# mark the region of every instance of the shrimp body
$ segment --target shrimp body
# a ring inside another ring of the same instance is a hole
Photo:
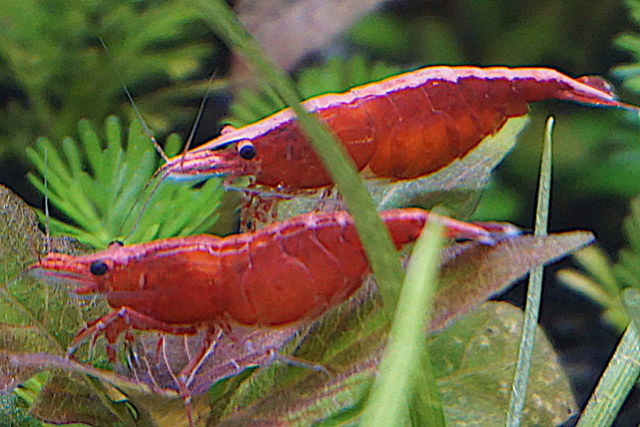
[[[550,99],[567,100],[589,105],[628,108],[636,108],[617,101],[605,81],[597,77],[584,77],[573,79],[557,71],[545,68],[467,67],[446,67],[440,66],[421,69],[355,88],[340,94],[326,94],[309,99],[303,103],[304,108],[324,121],[346,148],[359,171],[367,170],[375,176],[396,179],[414,178],[432,173],[463,156],[488,136],[498,132],[509,118],[526,114],[529,103]],[[299,127],[292,109],[287,108],[253,124],[224,132],[221,136],[185,154],[172,158],[162,169],[163,176],[175,179],[199,179],[212,176],[253,176],[256,184],[293,190],[322,187],[332,183],[327,172]]]
[[[112,362],[116,362],[115,344],[120,336],[131,329],[150,330],[179,335],[192,335],[205,330],[199,349],[177,373],[171,373],[184,404],[189,425],[194,425],[191,403],[191,388],[195,376],[213,350],[222,332],[234,337],[232,324],[274,327],[312,319],[345,300],[361,286],[370,271],[367,260],[351,218],[346,212],[304,214],[253,232],[221,238],[207,235],[173,238],[125,247],[116,245],[95,254],[78,256],[51,253],[29,268],[43,276],[81,284],[74,292],[80,295],[102,293],[114,310],[87,325],[78,332],[68,349],[69,356],[83,342],[93,336],[92,345],[101,333],[107,340],[106,353]],[[507,236],[516,232],[515,228],[496,224],[476,225],[438,216],[419,209],[398,209],[380,214],[396,245],[400,246],[416,239],[427,221],[434,220],[440,221],[449,237],[472,239],[491,245],[495,235]],[[156,347],[164,349],[164,339],[160,338]],[[125,334],[125,338],[132,340],[132,334]]]
[[[74,291],[78,294],[104,293],[112,308],[128,307],[154,322],[137,329],[156,329],[155,323],[167,325],[226,325],[230,324],[276,326],[316,317],[349,297],[364,281],[370,271],[367,260],[351,218],[346,212],[305,214],[254,232],[221,238],[207,235],[173,238],[129,246],[113,246],[101,252],[76,257],[52,253],[30,268],[44,275],[81,283],[81,287]],[[381,213],[396,246],[415,241],[428,218],[436,218],[443,223],[450,237],[468,238],[490,243],[493,229],[441,217],[419,209],[400,209]]]

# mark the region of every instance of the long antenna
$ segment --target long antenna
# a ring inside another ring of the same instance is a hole
[[[211,91],[212,84],[214,80],[217,75],[217,71],[214,71],[211,75],[208,82],[206,91],[204,96],[200,104],[198,112],[195,119],[188,138],[183,149],[183,155],[188,151],[194,138],[197,127],[201,120],[206,102]]]
[[[124,239],[126,240],[134,234],[141,222],[142,218],[147,206],[153,197],[156,193],[163,181],[161,178],[152,188],[149,194],[146,198],[141,208],[131,229],[127,235]],[[140,194],[147,190],[151,184],[155,179],[158,175],[157,170],[156,172],[145,185]],[[131,210],[127,215],[124,220],[118,233],[121,234],[125,225],[130,217],[134,210]]]
[[[109,59],[110,66],[117,77],[126,96],[133,108],[137,117],[141,123],[146,134],[153,144],[155,149],[165,162],[168,162],[168,158],[164,151],[160,146],[152,132],[148,126],[134,100],[123,79],[115,65],[115,61],[104,41],[100,36],[99,38],[98,38]],[[125,239],[131,236],[138,228],[147,205],[159,187],[161,181],[155,185],[143,204],[131,231],[130,231]],[[121,234],[126,223],[133,211],[132,209],[124,219],[117,234]],[[145,185],[141,192],[141,194],[148,188],[159,173],[156,171],[149,181]]]
[[[110,65],[113,70],[115,74],[118,78],[123,89],[135,112],[137,117],[141,122],[146,133],[153,144],[156,150],[163,159],[167,162],[168,158],[158,143],[155,137],[146,123],[132,97],[130,92],[124,83],[124,81],[115,65],[114,60],[109,50],[101,37],[99,37],[99,40],[108,57],[110,60]]]

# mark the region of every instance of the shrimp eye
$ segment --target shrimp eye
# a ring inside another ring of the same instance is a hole
[[[238,152],[241,158],[246,159],[244,160],[249,160],[253,159],[256,155],[257,154],[254,146],[251,142],[245,141],[244,141],[238,144]]]
[[[103,261],[99,260],[99,261],[92,262],[90,266],[90,273],[96,276],[100,276],[106,274],[108,270],[108,268],[107,264]]]

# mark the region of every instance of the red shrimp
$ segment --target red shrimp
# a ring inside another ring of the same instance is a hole
[[[151,329],[174,333],[195,333],[198,325],[227,326],[231,323],[261,326],[277,326],[314,318],[347,298],[359,287],[370,270],[351,218],[346,212],[304,214],[254,232],[224,237],[205,235],[172,238],[129,246],[114,245],[101,252],[76,257],[52,252],[29,268],[41,275],[76,282],[83,285],[73,292],[80,295],[104,293],[111,307],[118,309],[125,307],[131,317],[131,326],[136,329]],[[423,210],[411,208],[388,211],[381,214],[397,247],[415,240],[428,219],[435,218],[443,223],[450,237],[471,239],[490,244],[496,231],[492,226],[475,225],[431,214]],[[121,315],[111,313],[101,320],[106,323]],[[98,330],[80,333],[82,338]]]
[[[395,179],[410,179],[433,173],[466,154],[486,137],[499,131],[509,118],[525,115],[528,110],[528,103],[550,99],[567,100],[594,106],[637,108],[617,101],[607,83],[600,78],[587,76],[573,79],[555,70],[544,68],[510,68],[500,67],[482,68],[465,66],[453,67],[438,66],[421,69],[355,88],[340,94],[326,94],[304,101],[303,107],[324,121],[346,148],[360,171],[367,170],[374,176]],[[292,190],[315,188],[331,185],[331,179],[301,130],[291,109],[287,108],[255,123],[238,129],[228,128],[220,136],[197,148],[169,160],[160,171],[163,177],[175,179],[199,179],[215,176],[252,176],[256,185]]]
[[[170,238],[131,246],[114,245],[101,252],[76,257],[52,252],[29,268],[42,276],[74,282],[82,286],[73,291],[79,295],[103,293],[114,311],[92,322],[78,333],[69,349],[70,355],[85,339],[103,334],[107,338],[110,359],[115,359],[115,352],[111,347],[120,335],[132,329],[161,331],[165,333],[190,335],[205,330],[205,338],[199,353],[177,375],[178,387],[185,403],[190,424],[191,418],[189,382],[202,364],[209,348],[221,331],[232,332],[232,325],[276,327],[312,320],[348,298],[361,286],[370,271],[367,260],[351,218],[346,212],[304,214],[257,231],[222,238],[209,235]],[[433,219],[442,222],[449,237],[472,239],[489,245],[496,235],[510,235],[518,232],[512,226],[471,224],[435,215],[419,209],[397,209],[380,214],[397,247],[415,241],[426,222]]]

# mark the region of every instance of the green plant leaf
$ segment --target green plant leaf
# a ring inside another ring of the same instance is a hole
[[[487,303],[449,329],[428,340],[436,372],[438,387],[443,400],[447,425],[461,426],[478,421],[478,425],[498,425],[503,421],[508,405],[509,389],[503,384],[509,384],[513,376],[522,315],[520,310],[506,303]],[[276,387],[272,384],[261,390],[266,383],[265,376],[273,377],[274,373],[257,375],[239,389],[247,394],[244,400],[232,400],[223,425],[240,425],[251,420],[267,424],[283,422],[293,426],[306,425],[313,421],[320,426],[338,425],[355,422],[376,370],[381,347],[365,357],[337,376],[330,378],[307,375],[306,379],[298,382],[286,381],[286,372],[276,376],[285,386]],[[531,425],[559,425],[577,411],[568,380],[549,342],[539,328],[531,382],[531,394],[527,401],[524,420]],[[370,348],[369,340],[374,340],[381,346],[384,335],[368,335],[350,349],[350,353],[345,349],[339,358],[358,357],[357,352],[364,347]]]
[[[63,286],[48,286],[33,278],[19,273],[27,266],[35,261],[35,254],[42,252],[44,247],[63,252],[78,252],[78,247],[68,239],[52,239],[47,242],[43,234],[38,230],[35,216],[23,201],[6,188],[0,187],[0,202],[3,207],[3,213],[0,217],[0,251],[2,258],[0,269],[3,283],[0,292],[0,315],[1,319],[0,336],[0,383],[5,391],[9,390],[43,368],[42,366],[21,366],[10,361],[11,355],[29,353],[44,353],[63,356],[76,331],[85,323],[105,310],[104,304],[97,300],[83,305],[70,297]],[[112,422],[117,421],[121,414],[112,406],[103,407],[97,404],[101,396],[85,379],[54,374],[47,379],[46,387],[65,390],[59,397],[66,399],[63,406],[61,399],[54,399],[60,409],[72,415],[91,409],[93,419]],[[69,393],[91,394],[92,406],[79,405],[79,401],[68,399]],[[71,417],[77,422],[83,419]],[[101,360],[98,354],[96,360]]]
[[[510,387],[515,368],[522,321],[522,311],[506,303],[489,302],[478,309],[473,315],[466,317],[432,340],[431,345],[434,366],[438,373],[438,383],[445,409],[447,424],[451,426],[475,424],[480,425],[499,425],[504,422],[504,415],[507,411]],[[523,425],[560,425],[578,411],[568,379],[551,345],[541,328],[538,328],[533,363],[530,374],[530,386],[523,417]]]

